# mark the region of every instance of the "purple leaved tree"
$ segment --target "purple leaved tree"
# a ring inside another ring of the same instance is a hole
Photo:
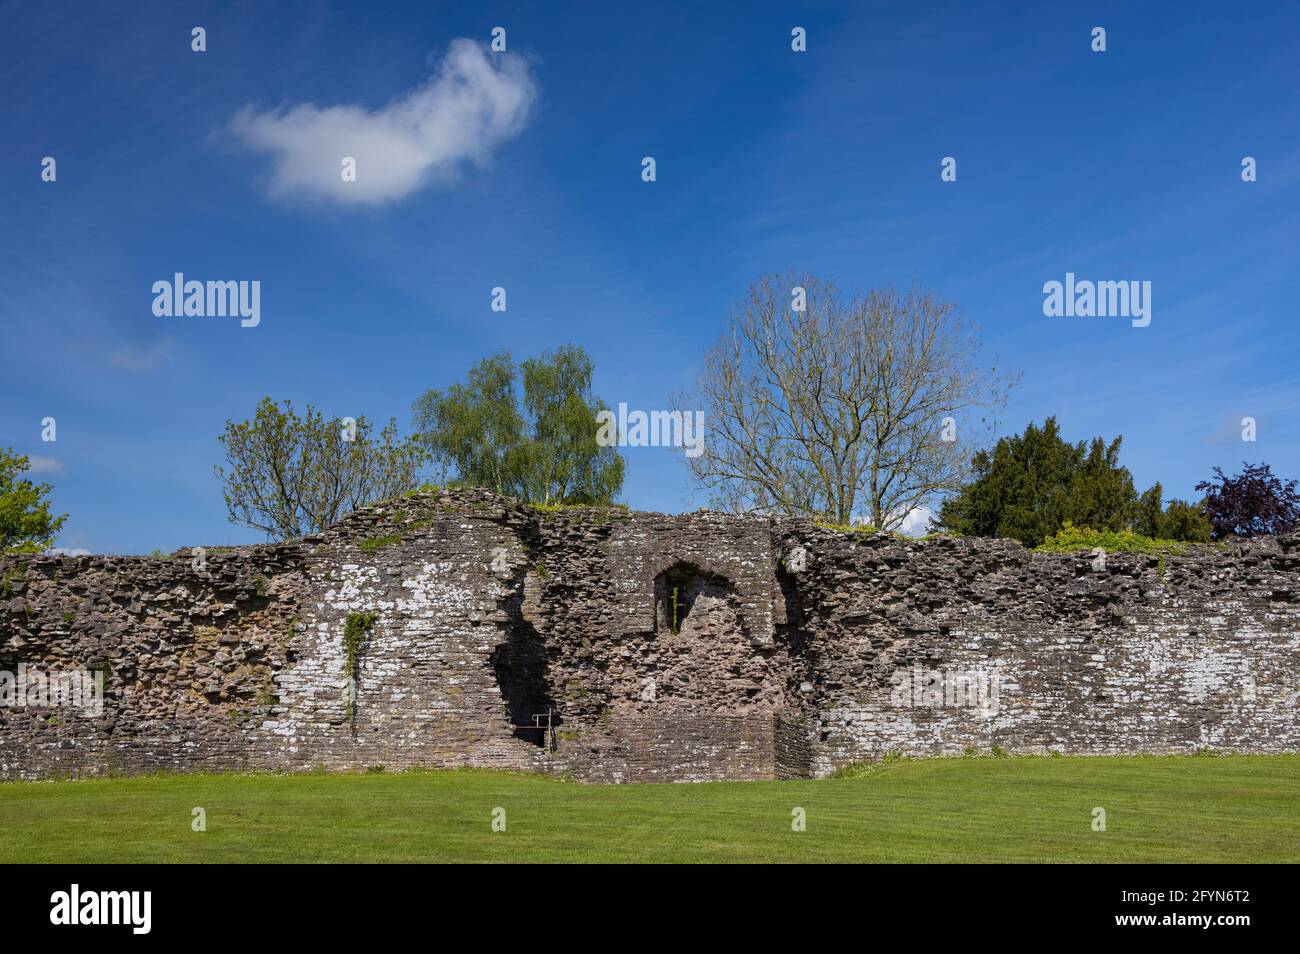
[[[1217,540],[1232,537],[1245,538],[1290,532],[1300,526],[1300,494],[1296,493],[1297,480],[1283,481],[1272,473],[1268,464],[1251,465],[1243,463],[1242,473],[1232,477],[1225,476],[1221,468],[1214,467],[1215,480],[1199,482],[1195,489],[1207,493],[1202,505],[1211,524],[1213,538]]]

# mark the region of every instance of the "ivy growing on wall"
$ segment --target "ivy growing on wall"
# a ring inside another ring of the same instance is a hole
[[[343,640],[343,645],[345,656],[345,674],[349,691],[347,710],[347,717],[350,722],[355,719],[355,690],[357,667],[366,636],[375,621],[376,616],[374,612],[349,614],[346,619]]]

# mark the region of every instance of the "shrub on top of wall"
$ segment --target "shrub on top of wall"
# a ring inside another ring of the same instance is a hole
[[[818,519],[814,521],[816,526],[839,533],[852,535],[869,536],[877,534],[884,534],[900,540],[909,540],[913,538],[898,531],[881,529],[866,523],[840,524],[827,519]]]
[[[1139,534],[1127,529],[1117,531],[1092,529],[1074,526],[1067,520],[1062,529],[1034,549],[1039,552],[1073,553],[1080,551],[1090,551],[1099,548],[1108,552],[1137,552],[1160,556],[1168,554],[1180,555],[1186,552],[1188,544],[1177,541],[1157,539]]]
[[[399,497],[394,499],[408,498],[429,493],[437,493],[443,489],[443,485],[425,482],[412,489],[403,492]]]

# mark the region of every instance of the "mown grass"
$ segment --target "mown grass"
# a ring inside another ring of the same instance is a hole
[[[0,784],[0,862],[135,862],[572,861],[653,862],[1300,862],[1300,756],[1197,757],[945,759],[891,762],[852,777],[808,781],[604,786],[485,771],[412,772],[399,774],[215,775]],[[193,808],[206,809],[207,832],[191,831]],[[506,831],[491,831],[493,809],[505,808]],[[807,831],[791,831],[794,808],[806,811]],[[1106,809],[1106,832],[1092,831],[1095,807]]]

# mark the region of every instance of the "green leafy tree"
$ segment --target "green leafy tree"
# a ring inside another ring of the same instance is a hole
[[[464,483],[485,487],[527,502],[546,504],[609,504],[623,487],[624,461],[615,449],[598,445],[596,415],[606,407],[591,394],[593,363],[582,348],[568,345],[516,365],[506,351],[484,359],[471,369],[465,382],[426,391],[414,404],[414,426],[436,462]]]
[[[47,483],[36,483],[19,477],[30,468],[30,458],[15,453],[12,448],[0,448],[0,553],[42,553],[51,548],[68,515],[53,516],[50,511],[50,503],[46,498],[53,488]]]
[[[1141,535],[1153,538],[1158,537],[1158,530],[1163,513],[1162,508],[1163,489],[1161,484],[1158,482],[1140,495],[1136,508],[1133,524],[1134,531]]]
[[[1205,540],[1209,525],[1196,519],[1196,508],[1181,501],[1171,501],[1169,512],[1161,510],[1162,489],[1158,484],[1138,497],[1130,471],[1118,463],[1122,437],[1107,442],[1099,437],[1073,444],[1062,439],[1056,419],[1050,416],[1041,427],[1031,422],[1023,434],[1000,439],[992,451],[980,451],[973,457],[974,480],[942,505],[936,527],[965,535],[1014,538],[1032,547],[1053,536],[1067,523],[1097,531],[1133,530],[1146,536],[1185,541]]]
[[[1211,541],[1212,528],[1201,504],[1193,504],[1177,499],[1171,499],[1166,507],[1162,503],[1163,488],[1159,482],[1139,497],[1138,510],[1132,529],[1137,533],[1154,539],[1202,543]]]
[[[1158,524],[1156,538],[1167,540],[1207,543],[1212,539],[1212,526],[1202,504],[1194,504],[1174,498],[1169,503]]]
[[[399,439],[395,419],[375,435],[373,426],[364,416],[354,419],[326,418],[309,404],[301,418],[288,400],[280,407],[269,396],[260,402],[251,421],[228,421],[219,439],[226,453],[227,465],[213,468],[222,485],[230,521],[261,530],[273,538],[288,539],[319,532],[359,507],[403,493],[417,487],[420,468],[429,461],[427,451],[413,438]]]
[[[524,468],[523,453],[525,423],[516,405],[515,392],[515,368],[508,354],[503,353],[483,360],[469,370],[466,382],[454,384],[445,391],[429,389],[414,404],[414,428],[437,464],[445,470],[453,470],[463,482],[490,488],[499,493],[515,493],[516,475]]]

